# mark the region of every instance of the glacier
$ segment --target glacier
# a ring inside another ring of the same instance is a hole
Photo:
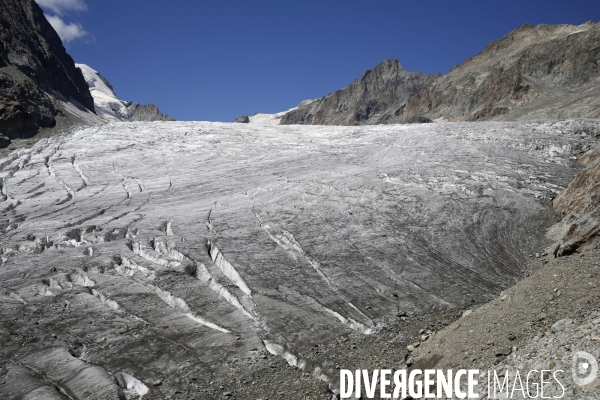
[[[119,122],[79,129],[42,140],[30,148],[22,148],[0,160],[0,179],[2,196],[0,290],[0,398],[42,397],[47,398],[116,398],[116,393],[156,399],[179,386],[177,377],[193,374],[201,385],[228,379],[231,361],[265,351],[285,359],[289,365],[330,383],[336,379],[334,365],[324,365],[307,350],[316,343],[327,343],[347,334],[376,335],[407,312],[419,314],[486,301],[521,278],[528,255],[550,244],[544,233],[557,220],[550,201],[565,188],[579,168],[575,157],[595,145],[596,121],[559,121],[460,123],[347,127],[197,122]],[[99,81],[98,91],[110,96]]]

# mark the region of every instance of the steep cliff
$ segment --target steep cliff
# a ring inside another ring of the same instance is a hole
[[[39,6],[32,0],[3,0],[0,9],[0,80],[0,133],[12,138],[34,135],[41,128],[54,126],[56,122],[55,117],[60,111],[52,98],[58,98],[72,103],[83,110],[93,112],[94,108],[93,101],[81,71],[75,67],[73,60],[67,53],[59,37],[47,20]]]

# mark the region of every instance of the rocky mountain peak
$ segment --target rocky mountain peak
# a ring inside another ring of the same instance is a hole
[[[396,74],[402,71],[406,72],[398,61],[397,59],[388,59],[379,64],[373,68],[368,70],[364,71],[359,80],[367,79],[368,76],[372,74],[380,75],[387,74],[391,75]]]
[[[406,101],[426,86],[432,77],[424,73],[406,72],[396,58],[384,61],[373,68],[364,72],[361,77],[345,88],[313,101],[301,103],[298,107],[285,114],[281,120],[281,124],[312,124],[335,125],[358,125],[394,122],[400,119],[404,112]]]

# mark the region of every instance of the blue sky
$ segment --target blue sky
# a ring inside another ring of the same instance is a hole
[[[486,1],[458,0],[423,1],[377,0],[369,1],[305,0],[301,1],[175,0],[170,2],[151,0],[38,0],[55,26],[59,26],[68,51],[76,62],[87,64],[101,73],[112,83],[119,98],[143,103],[157,103],[162,111],[180,120],[230,121],[239,115],[283,111],[306,99],[320,97],[343,87],[385,59],[397,58],[406,70],[443,74],[466,58],[480,52],[491,40],[498,39],[522,24],[559,23],[580,24],[589,20],[600,21],[600,2],[593,0]]]

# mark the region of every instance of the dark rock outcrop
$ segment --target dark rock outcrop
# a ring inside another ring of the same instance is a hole
[[[37,85],[29,78],[19,70],[11,66],[0,67],[0,133],[10,137],[30,136],[36,133],[41,128],[55,126],[55,116],[57,111],[50,97]]]
[[[9,146],[11,142],[11,141],[8,137],[1,135],[0,136],[0,148],[4,148]]]
[[[447,74],[430,77],[424,74],[406,72],[394,61],[386,61],[369,71],[346,88],[307,104],[302,104],[282,118],[281,124],[309,124],[342,125],[420,122],[429,120],[454,121],[513,120],[571,118],[600,118],[600,68],[597,61],[600,57],[600,24],[588,22],[579,26],[567,25],[524,25],[497,41],[493,41],[480,53],[450,70]]]
[[[426,117],[418,116],[412,116],[408,118],[407,118],[405,122],[408,123],[431,123],[434,122],[430,119]]]
[[[316,100],[302,104],[285,115],[281,120],[281,124],[350,125],[361,125],[400,122],[403,118],[407,100],[414,96],[434,78],[424,73],[406,72],[397,60],[386,60],[371,70],[365,71],[361,77],[345,88]]]
[[[127,108],[131,112],[131,116],[123,119],[127,121],[175,121],[175,118],[165,114],[160,113],[158,106],[154,104],[144,105],[138,103],[134,103]]]
[[[244,115],[236,118],[233,122],[234,123],[249,123],[250,121],[249,116],[245,115]]]
[[[46,19],[40,7],[32,0],[3,0],[0,9],[0,81],[0,133],[12,137],[31,136],[44,127],[51,127],[56,124],[55,117],[59,112],[52,100],[53,94],[74,103],[79,107],[94,112],[93,100],[80,70],[76,68],[72,58],[67,54],[60,38]]]

